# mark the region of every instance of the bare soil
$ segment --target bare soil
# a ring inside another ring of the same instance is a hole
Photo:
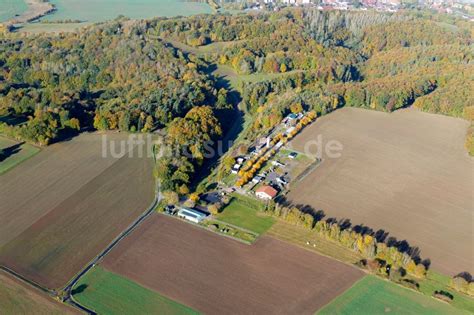
[[[170,217],[154,214],[142,226],[126,239],[105,258],[104,265],[107,269],[125,276],[174,300],[206,314],[312,314],[348,288],[363,275],[361,271],[352,267],[269,237],[263,237],[251,246],[226,238]]]
[[[322,164],[300,182],[295,185],[287,197],[296,204],[310,205],[317,210],[322,209],[328,217],[347,218],[354,224],[363,224],[374,229],[382,229],[401,240],[406,239],[411,245],[420,247],[422,257],[431,259],[432,267],[447,274],[454,274],[464,271],[474,272],[474,160],[468,156],[463,146],[464,138],[469,123],[464,120],[424,113],[411,109],[402,110],[391,114],[360,109],[345,108],[322,118],[306,129],[290,143],[295,150],[304,151],[308,141],[317,139],[317,135],[322,135],[324,144],[333,139],[344,145],[341,157],[332,159],[324,155]]]
[[[0,232],[0,264],[7,266],[31,280],[51,289],[63,286],[88,262],[104,248],[152,203],[154,192],[154,181],[152,175],[152,159],[124,156],[120,158],[102,158],[101,136],[97,134],[86,134],[65,143],[61,143],[47,148],[37,155],[1,177],[0,218],[2,225]],[[110,134],[109,139],[123,139],[124,135]]]

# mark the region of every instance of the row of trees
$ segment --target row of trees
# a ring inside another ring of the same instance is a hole
[[[246,163],[238,173],[239,177],[236,183],[236,186],[241,187],[248,183],[262,167],[271,157],[275,155],[278,149],[274,147],[278,143],[286,144],[290,140],[296,136],[305,126],[309,124],[317,118],[317,114],[314,112],[310,112],[305,116],[295,125],[295,129],[288,134],[278,134],[273,138],[271,139],[269,148],[265,147],[261,149],[261,151]]]
[[[413,276],[420,278],[426,276],[426,266],[416,257],[416,252],[403,242],[386,242],[380,238],[376,239],[378,235],[371,230],[366,228],[357,229],[352,227],[345,221],[339,222],[333,219],[323,220],[321,215],[310,210],[306,210],[295,207],[287,207],[272,201],[262,210],[270,215],[275,216],[295,225],[301,226],[307,229],[313,230],[321,236],[329,240],[337,242],[345,247],[357,252],[367,259],[373,261],[378,261],[377,266],[375,271],[386,275],[388,271],[385,267],[389,265],[392,270],[398,270],[401,268]]]

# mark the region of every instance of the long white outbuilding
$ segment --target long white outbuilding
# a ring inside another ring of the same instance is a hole
[[[181,208],[178,212],[178,217],[185,219],[194,223],[199,223],[206,218],[206,215],[205,214],[195,210],[186,208]]]

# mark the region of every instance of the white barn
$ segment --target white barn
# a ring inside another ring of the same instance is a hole
[[[194,223],[199,223],[206,218],[206,215],[205,214],[192,209],[183,208],[178,211],[178,217],[182,218]]]

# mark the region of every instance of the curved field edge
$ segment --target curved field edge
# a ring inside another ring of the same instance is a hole
[[[392,314],[416,315],[427,314],[469,314],[468,312],[457,309],[450,305],[403,287],[397,285],[372,275],[369,275],[356,282],[353,286],[322,309],[316,313],[317,315],[336,314],[381,314],[385,313]]]
[[[72,292],[74,300],[100,314],[149,314],[153,313],[181,315],[195,314],[199,313],[188,307],[165,297],[130,280],[107,270],[99,266],[95,266],[90,272],[86,274],[74,288]]]

